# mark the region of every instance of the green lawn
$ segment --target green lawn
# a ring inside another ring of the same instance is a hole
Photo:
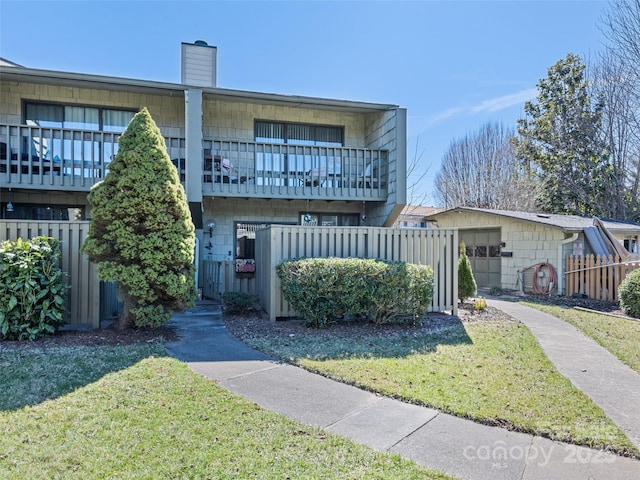
[[[449,478],[426,470],[397,456],[379,453],[313,427],[309,427],[272,413],[228,392],[189,370],[185,364],[166,356],[161,345],[140,344],[131,346],[0,351],[0,479],[29,479],[62,478],[66,479],[247,478],[275,479],[292,478],[399,478],[404,479]]]
[[[640,320],[634,320],[614,317],[607,315],[582,311],[571,308],[538,304],[527,302],[522,303],[550,314],[571,324],[593,339],[634,370],[640,373]]]
[[[621,430],[607,418],[603,411],[559,373],[546,357],[533,336],[523,324],[505,321],[463,324],[438,334],[405,334],[392,339],[373,335],[355,340],[324,338],[301,335],[287,338],[269,337],[248,340],[254,347],[319,373],[366,389],[477,421],[587,446],[609,448],[617,452],[636,456],[640,454]]]

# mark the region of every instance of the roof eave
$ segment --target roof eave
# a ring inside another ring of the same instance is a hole
[[[357,112],[378,112],[398,109],[399,105],[373,103],[313,97],[266,93],[219,88],[205,87],[181,84],[79,73],[35,69],[12,66],[0,66],[0,79],[14,81],[72,86],[89,88],[170,95],[182,94],[186,89],[198,89],[203,91],[206,98],[243,101],[252,103],[281,104],[295,108],[299,107],[338,110]]]

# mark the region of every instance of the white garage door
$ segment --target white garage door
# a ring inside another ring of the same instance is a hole
[[[500,229],[489,229],[485,230],[460,230],[459,235],[460,241],[464,241],[466,248],[466,253],[469,258],[476,282],[479,287],[486,287],[501,286],[501,261],[500,252],[501,234]]]

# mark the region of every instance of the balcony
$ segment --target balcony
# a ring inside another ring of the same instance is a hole
[[[307,199],[384,201],[387,196],[388,174],[388,151],[358,148],[309,146],[205,139],[203,143],[203,156],[196,168],[201,171],[203,196],[255,198],[303,198]],[[102,179],[108,170],[108,165],[118,150],[119,133],[42,127],[36,126],[0,124],[0,186],[15,188],[88,192],[93,185]],[[183,183],[186,177],[186,169],[193,164],[186,160],[185,139],[165,136],[168,154],[178,169]]]
[[[387,195],[388,151],[339,147],[304,146],[282,144],[210,140],[204,139],[203,194],[209,196],[276,198],[304,198],[334,200],[386,200]]]

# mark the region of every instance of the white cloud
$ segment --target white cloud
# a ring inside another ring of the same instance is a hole
[[[525,103],[525,102],[535,98],[538,92],[536,88],[531,88],[514,93],[498,97],[483,101],[477,105],[469,109],[470,113],[475,114],[485,112],[496,112],[516,105]]]
[[[412,122],[418,123],[424,128],[428,128],[437,125],[450,118],[464,113],[466,109],[462,107],[454,107],[449,109],[429,115],[417,116],[409,116],[409,120]]]
[[[475,105],[468,105],[449,108],[432,114],[422,115],[409,115],[408,119],[409,127],[409,136],[418,136],[430,129],[457,117],[465,117],[470,120],[471,116],[484,113],[495,113],[515,106],[522,105],[527,101],[535,99],[538,92],[537,88],[530,88],[513,93],[485,100]]]

